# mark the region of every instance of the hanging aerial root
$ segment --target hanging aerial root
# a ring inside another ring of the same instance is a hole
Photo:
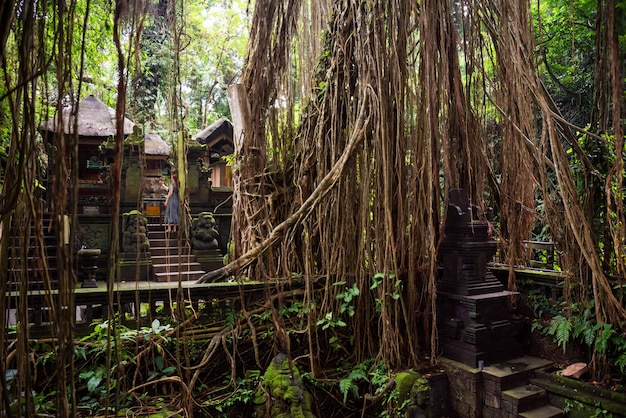
[[[338,182],[350,159],[356,151],[358,146],[364,139],[371,115],[367,111],[369,107],[369,100],[363,99],[360,108],[359,115],[356,120],[356,125],[353,130],[348,143],[341,156],[322,180],[317,187],[295,213],[275,227],[266,239],[240,257],[221,268],[205,274],[198,279],[198,283],[205,283],[228,277],[240,271],[251,264],[266,251],[275,245],[295,226],[301,222],[318,206],[324,202],[324,198],[327,194]]]

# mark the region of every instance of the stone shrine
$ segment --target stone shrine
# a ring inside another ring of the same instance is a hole
[[[491,208],[485,212],[477,205],[470,205],[466,190],[462,189],[454,189],[449,192],[449,200],[444,231],[444,238],[439,248],[439,256],[443,266],[443,272],[438,284],[437,313],[440,346],[445,357],[458,361],[472,367],[479,367],[480,362],[485,365],[515,358],[523,354],[522,346],[516,338],[522,328],[522,321],[515,318],[509,309],[509,301],[517,296],[517,292],[507,291],[489,270],[488,265],[497,250],[497,242],[489,235],[493,227]]]

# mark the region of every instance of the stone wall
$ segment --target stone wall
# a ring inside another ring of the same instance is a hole
[[[482,417],[483,392],[482,385],[482,374],[477,368],[473,368],[457,361],[447,359],[439,363],[445,372],[446,372],[449,384],[448,390],[449,394],[449,407],[456,414],[453,416],[472,418]]]

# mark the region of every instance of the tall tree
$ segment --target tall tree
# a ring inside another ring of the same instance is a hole
[[[422,318],[434,352],[436,333],[431,327],[435,314],[436,250],[447,189],[468,187],[472,201],[483,205],[485,197],[497,198],[502,240],[513,264],[527,257],[523,241],[529,239],[536,215],[534,198],[538,192],[547,208],[545,223],[571,258],[564,257],[564,267],[573,273],[568,288],[588,288],[595,300],[597,321],[624,327],[618,318],[625,313],[606,278],[592,228],[593,220],[585,215],[566,147],[591,171],[595,169],[578,144],[575,132],[585,132],[563,116],[536,69],[534,31],[529,3],[423,1],[418,5],[391,1],[384,5],[342,0],[299,6],[269,1],[257,3],[243,78],[251,115],[242,125],[243,146],[237,160],[235,248],[238,260],[223,270],[245,266],[250,277],[281,277],[303,269],[308,280],[319,275],[327,279],[324,295],[308,324],[333,322],[338,314],[361,343],[353,355],[359,360],[376,353],[391,365],[399,365],[421,340],[413,336],[415,317]],[[616,3],[599,1],[595,12],[608,16],[606,32],[594,34],[614,41],[597,59],[608,63],[613,56],[610,91],[620,91],[620,46],[616,36]],[[619,225],[622,217],[620,191],[623,156],[616,151],[616,162],[606,182],[607,208],[611,207],[610,225]],[[611,130],[617,133],[616,146],[622,148],[621,96],[614,93],[610,101],[613,115]],[[304,77],[297,67],[284,64],[290,58],[293,63],[316,62],[314,77]],[[343,296],[351,288],[359,289],[353,310],[346,314]],[[299,36],[303,28],[319,28],[319,36]],[[618,229],[612,228],[615,246],[622,244]],[[294,49],[310,53],[289,58]],[[379,319],[377,330],[371,328],[373,317]],[[554,80],[546,64],[547,81]],[[316,25],[319,14],[327,24]],[[310,339],[318,332],[309,328]],[[374,275],[384,280],[370,282]]]

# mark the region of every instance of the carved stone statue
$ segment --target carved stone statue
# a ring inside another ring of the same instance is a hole
[[[257,417],[269,416],[273,418],[315,418],[315,416],[311,411],[311,396],[303,387],[299,371],[286,355],[281,353],[276,356],[271,362],[263,377],[263,388],[259,388],[255,394],[253,401],[255,405],[255,412]],[[266,412],[269,407],[269,413]]]
[[[123,214],[122,227],[123,235],[122,246],[122,250],[127,253],[146,252],[150,249],[150,244],[147,235],[147,219],[140,211],[135,210]]]
[[[191,240],[192,248],[196,250],[209,250],[218,248],[219,244],[218,240],[219,234],[216,227],[216,223],[212,213],[210,212],[201,212],[192,220],[191,231]]]

